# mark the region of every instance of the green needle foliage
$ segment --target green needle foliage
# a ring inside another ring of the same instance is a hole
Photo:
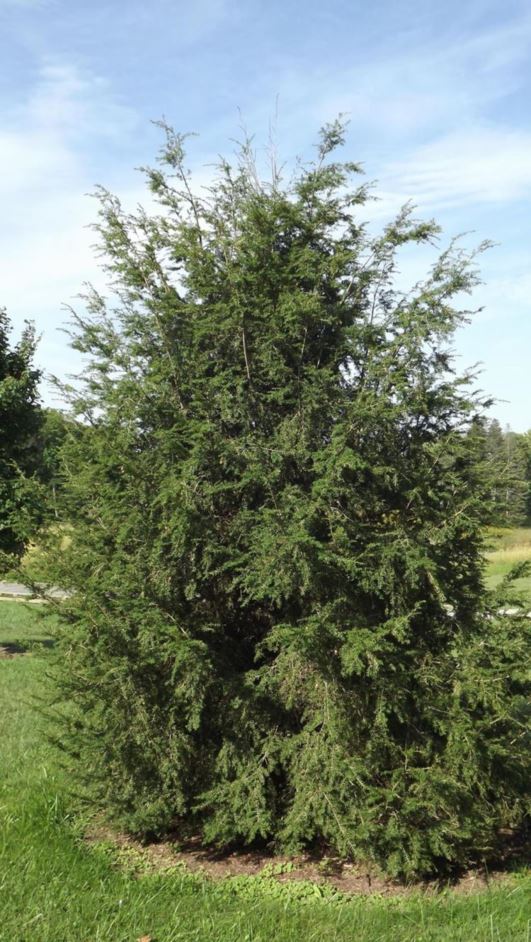
[[[40,449],[39,436],[42,420],[39,404],[38,385],[41,373],[34,367],[35,335],[32,326],[27,324],[19,343],[11,344],[11,324],[6,312],[0,308],[0,572],[10,558],[19,557],[42,515],[39,492],[35,475],[39,468]]]
[[[146,173],[161,212],[126,214],[117,198],[101,190],[99,231],[110,288],[109,300],[91,289],[74,333],[74,346],[88,357],[82,385],[71,392],[74,410],[86,423],[72,431],[63,462],[73,539],[49,577],[74,593],[62,610],[64,638],[57,669],[64,694],[72,700],[69,745],[100,803],[134,831],[148,835],[189,828],[218,845],[264,841],[289,849],[325,843],[344,856],[378,862],[389,874],[431,874],[497,853],[500,829],[518,829],[524,818],[528,750],[524,709],[525,618],[498,618],[482,587],[481,527],[489,486],[471,428],[483,405],[471,388],[473,375],[455,375],[450,349],[454,332],[468,317],[453,301],[477,283],[474,258],[452,243],[410,294],[396,288],[400,247],[435,242],[438,226],[415,220],[407,208],[376,237],[360,221],[370,191],[356,183],[357,165],[336,162],[334,152],[344,141],[339,123],[324,128],[314,164],[302,165],[287,185],[275,170],[267,184],[260,179],[248,144],[232,165],[222,160],[211,188],[197,196],[185,167],[182,137],[168,129],[159,167]]]

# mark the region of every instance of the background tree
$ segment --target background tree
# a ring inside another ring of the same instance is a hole
[[[71,437],[64,447],[65,495],[73,525],[71,550],[51,562],[49,579],[75,593],[61,609],[65,632],[56,667],[72,724],[66,742],[99,801],[131,829],[145,834],[190,828],[217,843],[268,841],[289,849],[323,841],[343,855],[378,861],[389,873],[430,873],[496,852],[500,827],[518,827],[524,815],[527,773],[522,714],[525,620],[497,618],[483,595],[482,525],[487,494],[482,447],[467,434],[482,409],[470,375],[456,376],[449,351],[454,331],[468,316],[451,302],[477,284],[474,259],[453,242],[410,294],[397,290],[395,278],[399,247],[435,242],[438,226],[416,220],[408,207],[376,237],[359,220],[369,191],[352,183],[360,168],[333,159],[344,130],[338,123],[323,130],[316,159],[285,184],[275,170],[269,183],[261,181],[248,144],[233,165],[222,160],[211,189],[196,197],[184,163],[183,138],[167,129],[160,168],[146,171],[161,214],[126,213],[116,198],[100,190],[100,231],[111,298],[90,291],[85,315],[75,315],[74,345],[91,363],[71,404],[91,432]]]
[[[20,555],[32,531],[37,525],[39,514],[39,503],[34,477],[38,471],[40,454],[39,437],[42,419],[39,405],[38,386],[40,374],[33,364],[35,348],[35,336],[33,326],[27,325],[18,344],[12,345],[10,341],[10,323],[5,311],[0,310],[0,552],[3,556]]]
[[[527,461],[520,437],[509,428],[502,430],[500,423],[496,420],[485,423],[484,438],[488,472],[491,478],[491,498],[493,514],[492,522],[497,525],[506,527],[522,525],[526,517],[529,486],[527,478]]]
[[[522,458],[525,470],[525,477],[527,488],[525,506],[525,517],[527,522],[531,523],[531,431],[517,435],[517,442]]]
[[[57,520],[64,517],[64,509],[62,505],[63,477],[61,462],[61,452],[69,432],[73,431],[72,421],[59,410],[45,407],[42,411],[42,420],[39,435],[39,448],[40,452],[38,473],[39,479],[43,486],[44,500],[46,507],[46,519]]]

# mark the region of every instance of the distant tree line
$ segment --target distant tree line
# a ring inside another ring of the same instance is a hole
[[[531,430],[522,434],[516,433],[507,426],[504,430],[496,419],[480,423],[475,432],[479,437],[482,444],[490,486],[490,512],[492,524],[504,527],[519,526],[531,519]]]

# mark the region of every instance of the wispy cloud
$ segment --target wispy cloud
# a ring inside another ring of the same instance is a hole
[[[93,135],[111,137],[120,137],[133,129],[137,120],[134,110],[122,102],[117,101],[108,81],[100,76],[82,72],[72,64],[51,61],[42,64],[37,81],[19,112],[24,121],[29,125],[50,131],[56,130],[69,138]]]
[[[26,317],[35,317],[44,333],[40,354],[51,370],[59,370],[65,355],[56,330],[66,319],[61,303],[71,301],[86,280],[100,278],[92,247],[94,235],[87,226],[95,218],[95,205],[85,194],[93,189],[91,149],[98,138],[105,144],[133,133],[137,122],[134,113],[114,99],[106,82],[96,77],[83,74],[68,64],[46,63],[23,103],[7,112],[7,120],[0,132],[0,199],[3,219],[0,234],[0,305],[7,307],[16,324]],[[132,174],[122,180],[125,194],[134,187]]]
[[[486,26],[471,36],[426,38],[408,33],[377,49],[369,59],[363,56],[355,67],[322,74],[318,68],[301,84],[298,96],[295,90],[299,77],[293,72],[287,79],[286,94],[310,101],[312,110],[322,121],[339,112],[350,114],[354,129],[368,127],[389,139],[390,134],[404,138],[416,133],[425,135],[434,130],[459,128],[464,122],[483,122],[487,110],[527,83],[531,48],[531,13],[526,10],[500,26]]]
[[[531,132],[499,127],[477,127],[450,133],[414,150],[404,158],[384,164],[380,169],[381,202],[376,204],[375,214],[379,215],[394,210],[411,198],[421,209],[429,212],[454,207],[462,208],[472,204],[501,204],[531,196]]]

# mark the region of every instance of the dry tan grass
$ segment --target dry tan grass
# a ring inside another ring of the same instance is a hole
[[[531,560],[531,543],[515,546],[511,546],[498,549],[487,552],[486,556],[489,561],[496,562],[518,562],[527,560]]]

